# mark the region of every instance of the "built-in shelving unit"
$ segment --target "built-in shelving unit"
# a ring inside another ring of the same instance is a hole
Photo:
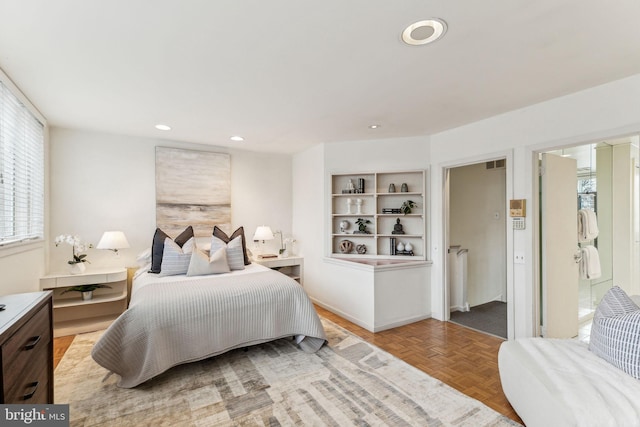
[[[127,308],[127,298],[128,294],[127,281],[127,270],[123,268],[108,268],[91,270],[81,274],[73,275],[63,273],[46,275],[40,279],[41,290],[53,290],[53,307],[54,337],[62,336],[104,329]],[[108,286],[94,290],[92,300],[83,300],[80,292],[64,292],[71,286],[98,284]]]
[[[425,170],[414,171],[331,174],[331,255],[344,258],[354,257],[426,260]],[[398,243],[411,245],[413,255],[398,253],[391,248],[392,238]],[[395,213],[384,213],[388,209],[399,209],[408,199],[416,204],[409,214]],[[353,233],[359,229],[356,221],[360,218],[368,222],[367,226],[368,234]],[[352,241],[353,247],[349,253],[342,252],[341,245],[344,240]],[[394,227],[399,218],[404,234],[393,234]],[[349,224],[344,231],[340,225],[345,222]],[[392,183],[396,191],[389,191]],[[362,244],[366,250],[362,251]]]

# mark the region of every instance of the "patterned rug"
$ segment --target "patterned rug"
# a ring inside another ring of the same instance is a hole
[[[301,352],[292,339],[283,339],[242,350],[235,350],[213,358],[176,367],[133,389],[121,389],[115,385],[117,378],[95,363],[90,356],[91,348],[102,332],[77,335],[55,371],[55,403],[70,403],[71,426],[229,426],[282,426],[297,425],[334,426],[354,425],[427,426],[505,426],[517,424],[475,400],[457,391],[376,347],[369,344],[328,320],[323,319],[329,343],[314,355]]]

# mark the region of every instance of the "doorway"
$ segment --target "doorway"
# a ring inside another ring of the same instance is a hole
[[[591,317],[601,298],[612,285],[621,286],[628,294],[640,293],[640,205],[639,172],[638,163],[640,156],[638,146],[640,139],[638,135],[621,138],[615,138],[540,153],[538,157],[551,156],[575,161],[572,172],[566,180],[570,182],[572,210],[564,216],[575,218],[575,213],[586,209],[594,211],[598,229],[598,235],[588,240],[579,240],[576,229],[572,234],[573,248],[568,248],[565,255],[551,254],[545,248],[551,247],[555,252],[561,244],[552,240],[560,235],[554,232],[545,237],[545,225],[560,220],[557,207],[548,212],[544,207],[544,202],[540,202],[540,218],[541,242],[539,247],[540,271],[540,309],[539,314],[542,336],[570,337],[576,333],[581,340],[588,340]],[[591,246],[598,255],[598,275],[584,278],[583,271],[577,265],[580,261],[579,253],[587,246]],[[545,263],[553,263],[560,259],[566,261],[561,270],[571,272],[570,278],[558,279],[561,275],[545,276]],[[576,324],[574,332],[557,335],[550,332],[550,328],[555,330],[554,319],[560,319],[556,324]],[[574,289],[575,298],[554,298],[554,285],[557,281],[558,288],[565,289],[569,286]],[[558,196],[561,187],[555,181],[546,192]],[[544,200],[546,196],[544,187],[541,183],[539,200]],[[540,173],[547,174],[544,166]],[[562,320],[568,314],[571,318]],[[550,242],[545,244],[547,238]]]
[[[479,331],[507,339],[507,259],[506,236],[507,224],[506,211],[507,189],[506,158],[450,168],[446,171],[448,185],[446,198],[448,255],[446,262],[447,268],[450,321]]]

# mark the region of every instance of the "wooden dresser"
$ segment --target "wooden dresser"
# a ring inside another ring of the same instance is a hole
[[[40,292],[28,293],[0,296],[0,304],[5,304],[5,309],[0,312],[0,353],[1,371],[0,404],[53,404],[53,341],[52,318],[52,291]]]

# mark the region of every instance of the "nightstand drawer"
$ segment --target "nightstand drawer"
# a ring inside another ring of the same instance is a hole
[[[6,404],[35,403],[47,402],[47,395],[49,386],[48,381],[48,352],[41,351],[29,357],[29,363],[23,370],[19,370],[13,367],[6,373],[6,380],[4,394]]]
[[[32,358],[36,355],[42,353],[46,355],[49,342],[51,339],[49,319],[49,313],[50,307],[48,304],[39,309],[34,316],[17,331],[2,345],[2,369],[5,375],[20,375],[29,364],[33,363]]]

